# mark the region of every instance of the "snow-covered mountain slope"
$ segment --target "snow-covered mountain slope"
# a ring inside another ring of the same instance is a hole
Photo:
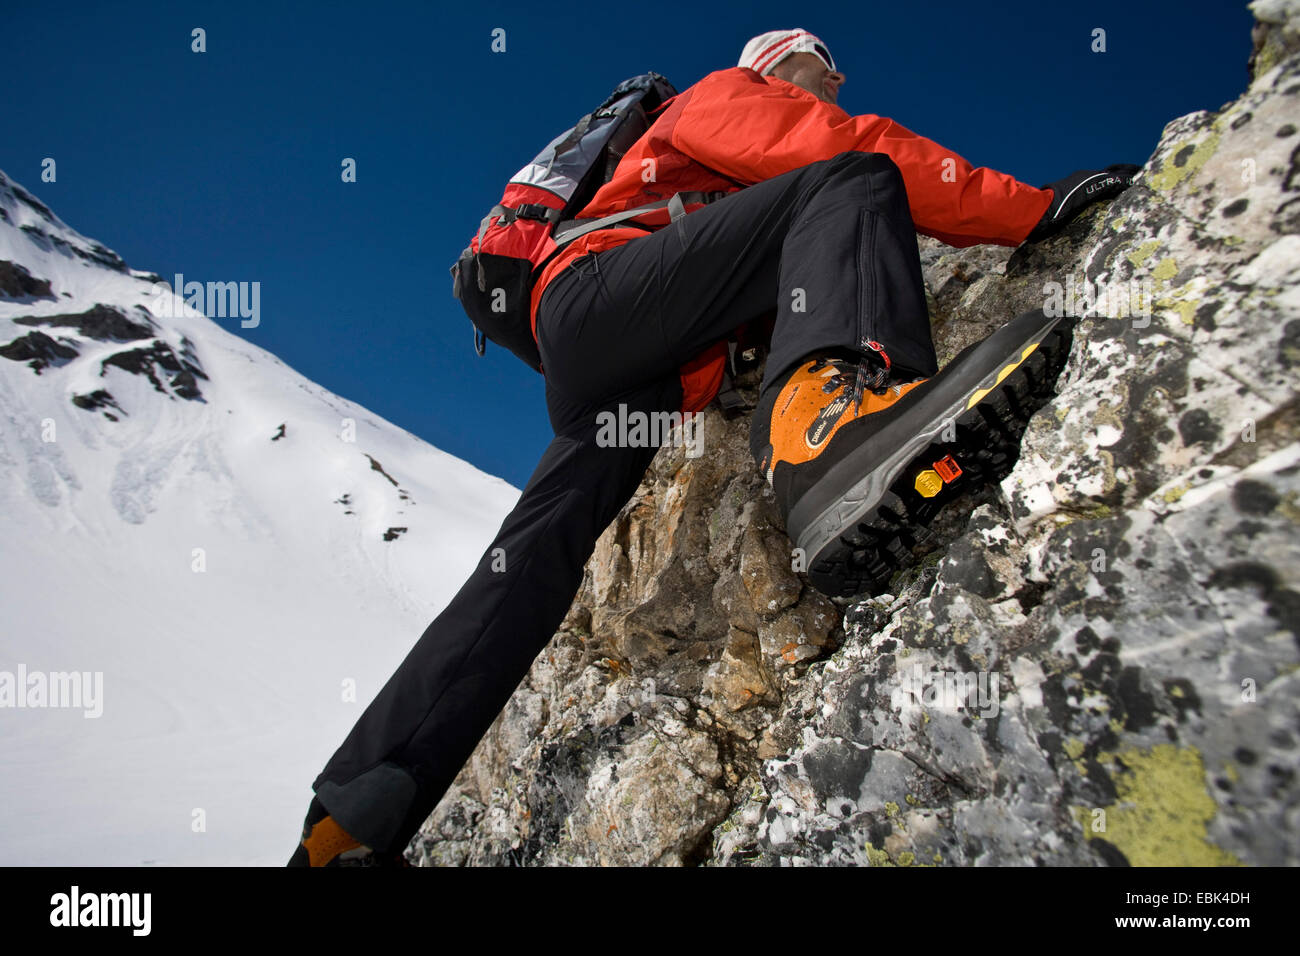
[[[0,864],[283,864],[291,853],[315,777],[363,709],[480,557],[520,492],[316,384],[174,297],[158,298],[155,275],[130,269],[111,251],[71,229],[27,191],[0,173],[0,812]]]

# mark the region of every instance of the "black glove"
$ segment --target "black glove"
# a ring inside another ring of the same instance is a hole
[[[1064,179],[1039,188],[1053,190],[1053,200],[1040,221],[1026,238],[1025,242],[1036,242],[1057,233],[1085,207],[1095,201],[1112,199],[1127,188],[1142,167],[1130,164],[1117,164],[1106,167],[1103,171],[1083,170],[1077,171]]]

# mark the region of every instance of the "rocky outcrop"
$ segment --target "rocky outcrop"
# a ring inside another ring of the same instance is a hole
[[[119,415],[125,416],[126,412],[119,406],[111,394],[103,389],[97,389],[87,394],[74,394],[71,399],[72,403],[78,407],[88,411],[92,411],[111,407],[115,409]],[[119,421],[119,416],[107,411],[103,411],[104,416],[111,421]]]
[[[39,331],[31,332],[0,347],[0,356],[15,361],[25,361],[39,375],[45,367],[66,363],[81,354],[75,346],[81,338],[99,342],[129,342],[152,338],[158,326],[146,308],[137,305],[139,316],[134,320],[115,307],[97,304],[82,313],[15,317],[12,322],[19,325],[71,330],[79,338],[65,337],[60,342]],[[113,353],[100,360],[100,377],[113,367],[147,378],[158,392],[192,401],[203,400],[197,379],[208,379],[189,340],[182,336],[179,352],[162,339],[154,339],[150,344]],[[98,390],[88,395],[74,396],[72,400],[80,409],[93,410],[109,403],[112,397],[106,391]],[[104,413],[110,420],[119,420],[111,414]]]
[[[85,312],[53,315],[23,316],[12,319],[17,324],[27,326],[42,326],[52,328],[70,328],[79,335],[99,341],[134,341],[151,337],[156,324],[140,306],[143,322],[131,319],[118,308],[97,303]]]
[[[0,297],[12,299],[41,298],[53,298],[50,281],[35,277],[21,264],[5,260],[0,260]]]
[[[1300,738],[1300,414],[1300,138],[1294,120],[1300,100],[1300,3],[1260,3],[1252,87],[1233,104],[1170,121],[1137,183],[1117,200],[1090,210],[1054,240],[1014,250],[954,250],[924,239],[922,257],[942,360],[1023,310],[1056,304],[1081,317],[1058,397],[1031,420],[1017,466],[1003,483],[946,509],[929,552],[882,595],[830,600],[812,590],[794,567],[779,515],[747,452],[748,420],[706,413],[704,456],[665,446],[636,495],[601,539],[569,615],[415,842],[424,863],[685,865],[840,864],[1294,865],[1300,861],[1300,799],[1295,776]]]
[[[25,362],[38,375],[48,366],[64,364],[79,355],[77,350],[61,343],[38,330],[17,338],[0,347],[0,357],[6,358],[12,361]]]
[[[101,376],[107,373],[109,367],[116,367],[148,379],[157,392],[193,401],[202,399],[202,394],[198,386],[197,378],[207,379],[207,375],[192,357],[179,356],[169,344],[160,339],[155,339],[149,346],[136,348],[112,354],[101,362]]]

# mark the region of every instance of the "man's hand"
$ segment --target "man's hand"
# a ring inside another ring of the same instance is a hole
[[[1053,190],[1053,200],[1034,230],[1026,237],[1025,242],[1037,242],[1057,233],[1085,207],[1094,202],[1113,198],[1129,187],[1141,167],[1130,164],[1117,164],[1106,167],[1103,171],[1079,170],[1062,180],[1039,187]]]

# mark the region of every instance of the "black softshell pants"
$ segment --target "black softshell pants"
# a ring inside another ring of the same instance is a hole
[[[915,234],[902,179],[895,164],[884,154],[847,152],[744,189],[620,247],[578,258],[549,284],[541,302],[537,328],[554,437],[518,501],[464,586],[424,633],[312,785],[318,798],[344,829],[374,850],[401,850],[434,808],[557,628],[572,603],[597,539],[636,490],[657,448],[599,441],[601,411],[633,418],[681,410],[680,366],[739,326],[777,310],[763,388],[812,351],[841,348],[865,352],[867,342],[880,342],[895,365],[929,376],[936,370]]]

